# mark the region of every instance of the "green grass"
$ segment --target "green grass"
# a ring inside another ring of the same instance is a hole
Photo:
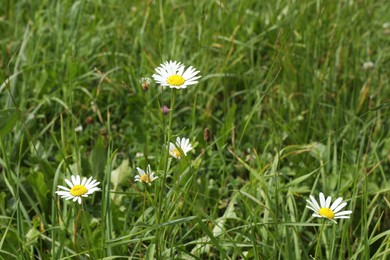
[[[390,187],[389,182],[390,120],[390,44],[390,4],[387,0],[363,1],[243,1],[239,0],[161,1],[46,1],[8,0],[0,5],[0,138],[0,259],[213,259],[377,259],[388,259],[390,254]],[[200,70],[200,83],[183,90],[162,89],[153,83],[146,92],[138,81],[143,77],[151,77],[159,63],[173,59]],[[333,223],[313,218],[305,203],[311,193],[317,198],[320,191],[334,198],[343,197],[352,213],[350,218]],[[82,205],[60,199],[55,192],[72,175],[92,176],[100,182],[101,191],[84,200]],[[188,137],[195,149],[180,161],[168,156],[167,144],[177,136]],[[148,163],[159,178],[149,186],[134,182],[137,167],[145,169]],[[163,115],[160,110],[161,105],[171,106],[175,100],[170,115]],[[203,137],[205,127],[212,133],[207,143]],[[363,64],[373,61],[374,67],[365,69]],[[84,127],[80,133],[74,130],[79,126]]]

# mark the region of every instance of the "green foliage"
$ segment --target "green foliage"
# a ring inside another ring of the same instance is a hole
[[[17,122],[19,118],[18,111],[15,109],[6,109],[0,111],[0,137],[2,138],[11,131]]]
[[[0,111],[0,258],[37,259],[111,259],[127,257],[134,259],[315,259],[388,259],[390,254],[389,149],[390,48],[388,44],[390,5],[386,0],[370,1],[267,1],[213,0],[193,1],[159,0],[137,1],[11,1],[0,4],[0,103],[4,104]],[[151,76],[158,65],[167,60],[177,60],[200,71],[199,83],[182,90],[163,89],[152,82],[147,88],[140,83],[141,78]],[[317,197],[320,191],[335,198],[343,197],[352,213],[350,219],[339,220],[337,225],[327,221],[321,233],[322,222],[312,217],[305,204],[310,194]],[[81,205],[60,199],[55,192],[71,174],[97,178],[101,190],[86,198]],[[179,136],[189,138],[194,149],[180,160],[170,157],[166,147]],[[135,183],[136,167],[145,169],[149,163],[158,178],[150,184]],[[171,109],[167,115],[160,111],[163,105]],[[204,128],[209,129],[208,138],[203,139]]]

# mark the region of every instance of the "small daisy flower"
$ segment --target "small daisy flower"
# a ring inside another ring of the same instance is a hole
[[[151,79],[148,77],[145,77],[141,78],[140,82],[142,87],[144,90],[148,90],[149,87],[151,83]]]
[[[146,183],[150,185],[154,180],[158,178],[158,176],[154,176],[154,172],[151,171],[150,165],[148,165],[146,169],[146,172],[140,168],[138,167],[136,168],[138,172],[138,173],[135,177],[135,182],[141,182]]]
[[[362,67],[363,67],[364,70],[368,70],[373,68],[374,67],[374,63],[372,61],[368,61],[364,63]]]
[[[189,139],[184,138],[184,136],[181,140],[180,137],[177,137],[176,142],[174,145],[171,141],[169,147],[169,154],[173,157],[179,159],[181,159],[183,155],[183,153],[185,157],[189,151],[193,149],[193,148],[190,143]]]
[[[306,200],[308,204],[306,207],[316,212],[311,215],[314,217],[322,218],[326,218],[336,223],[338,223],[333,219],[346,218],[350,218],[350,216],[347,216],[353,212],[349,210],[339,212],[348,204],[345,202],[341,203],[343,199],[340,197],[335,200],[331,206],[331,201],[332,199],[329,195],[325,200],[325,195],[321,192],[319,195],[320,204],[318,204],[318,203],[314,197],[310,195],[310,201]]]
[[[170,88],[174,88],[178,89],[185,88],[190,85],[198,84],[197,78],[198,79],[202,76],[195,76],[200,72],[191,66],[184,71],[185,68],[186,67],[179,62],[173,61],[166,61],[154,70],[158,73],[152,75],[152,76],[156,82],[162,86],[169,86]]]
[[[101,183],[94,180],[91,176],[88,180],[85,176],[81,181],[81,179],[79,175],[76,176],[72,175],[71,180],[65,179],[65,181],[68,185],[71,188],[69,188],[59,185],[57,187],[63,190],[56,191],[57,194],[63,198],[67,200],[73,199],[73,202],[77,201],[80,205],[82,201],[82,197],[87,197],[92,194],[96,191],[100,190],[101,189],[96,186],[100,184]]]

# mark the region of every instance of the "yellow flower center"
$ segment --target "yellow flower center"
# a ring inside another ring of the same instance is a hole
[[[335,214],[331,209],[327,208],[321,208],[318,213],[322,216],[327,217],[325,218],[333,219]]]
[[[176,148],[174,148],[171,153],[175,155],[177,158],[181,158],[181,152]]]
[[[169,77],[168,76],[167,83],[174,86],[180,86],[184,84],[185,80],[182,76],[178,75],[173,75]]]
[[[88,192],[88,190],[85,186],[81,185],[76,185],[72,187],[70,191],[70,194],[74,196],[79,196],[83,195]]]
[[[148,183],[150,182],[150,178],[148,174],[143,174],[140,178],[141,182]]]

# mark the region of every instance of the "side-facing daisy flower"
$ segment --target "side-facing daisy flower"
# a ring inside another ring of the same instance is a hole
[[[349,214],[353,212],[349,210],[339,212],[348,204],[345,202],[341,203],[343,199],[340,197],[335,200],[331,206],[331,200],[332,200],[331,196],[327,196],[326,200],[324,195],[321,191],[319,195],[320,205],[312,195],[310,195],[310,201],[306,200],[308,204],[306,207],[316,212],[311,215],[314,217],[322,218],[326,218],[336,223],[337,223],[334,219],[346,218],[350,218]]]
[[[141,85],[144,90],[148,90],[149,87],[151,83],[151,79],[148,77],[144,77],[142,78],[141,78],[139,82],[141,83]]]
[[[200,72],[191,66],[184,71],[185,68],[186,67],[179,62],[175,61],[166,61],[154,70],[158,73],[152,75],[152,76],[156,82],[162,86],[168,86],[171,88],[177,88],[175,89],[185,88],[188,86],[193,85],[198,83],[197,79],[201,77],[196,75]]]
[[[146,183],[150,185],[154,180],[158,178],[158,176],[154,176],[154,172],[151,171],[151,168],[149,164],[146,169],[146,172],[140,168],[138,167],[136,168],[138,172],[138,173],[135,177],[135,182],[141,182]]]
[[[65,179],[64,179],[70,188],[68,188],[60,185],[56,186],[61,190],[55,192],[64,199],[68,200],[72,199],[74,203],[77,200],[80,205],[82,201],[82,197],[87,197],[92,194],[96,191],[100,190],[101,189],[96,186],[100,184],[101,183],[94,180],[91,176],[88,180],[85,176],[81,181],[81,179],[79,175],[76,176],[72,175],[70,179],[71,180]]]
[[[187,156],[187,154],[190,150],[194,149],[193,148],[190,143],[189,139],[184,138],[184,136],[181,140],[180,137],[177,137],[176,142],[174,145],[171,141],[169,147],[169,154],[173,157],[179,159],[180,159],[184,156]]]

